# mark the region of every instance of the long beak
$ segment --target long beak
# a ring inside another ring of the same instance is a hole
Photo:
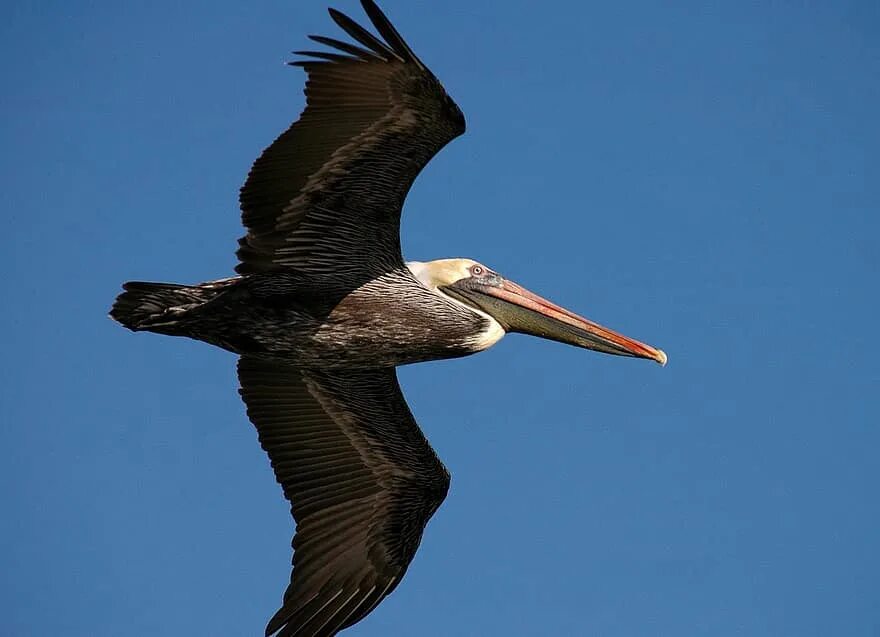
[[[447,292],[482,310],[494,318],[508,331],[524,333],[609,354],[651,359],[665,366],[668,357],[663,351],[625,336],[573,313],[541,297],[508,280],[502,279],[500,285],[483,285],[471,278],[443,288]]]

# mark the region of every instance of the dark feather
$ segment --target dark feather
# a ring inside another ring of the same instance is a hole
[[[370,61],[379,60],[388,61],[385,57],[378,57],[375,53],[336,39],[317,35],[310,35],[308,38],[321,44],[335,48],[365,61]]]
[[[292,52],[297,55],[307,56],[333,62],[345,62],[353,59],[353,58],[335,53],[318,51],[313,51],[301,50]]]
[[[307,69],[306,107],[299,119],[271,145],[256,160],[240,193],[243,222],[248,234],[239,240],[237,272],[247,274],[289,268],[329,293],[345,292],[403,265],[399,237],[400,215],[404,199],[414,179],[433,156],[452,139],[464,132],[464,116],[434,76],[421,64],[375,5],[364,3],[377,29],[389,39],[390,47],[337,11],[330,11],[335,21],[366,49],[321,36],[311,38],[352,57],[331,52],[306,52],[312,58],[291,63]]]
[[[391,46],[399,56],[405,60],[415,62],[421,69],[425,68],[421,62],[406,43],[402,37],[377,5],[371,0],[362,0],[362,5],[374,25],[381,35]]]
[[[294,541],[293,571],[282,607],[267,625],[267,635],[331,636],[367,615],[401,580],[418,547],[425,525],[445,497],[450,477],[418,428],[401,393],[394,369],[322,371],[299,369],[283,363],[242,356],[238,366],[242,397],[286,497],[290,500],[297,529]],[[329,474],[326,465],[335,466]]]
[[[332,18],[343,30],[356,40],[383,58],[397,57],[401,61],[405,61],[384,43],[354,21],[346,15],[330,7],[329,12]]]

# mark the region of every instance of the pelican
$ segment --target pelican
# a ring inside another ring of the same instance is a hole
[[[403,262],[398,227],[404,198],[418,173],[441,148],[466,130],[463,113],[372,0],[360,0],[378,36],[332,8],[329,15],[357,44],[315,35],[310,39],[333,50],[296,51],[307,74],[305,111],[257,158],[239,194],[245,235],[239,240],[237,276],[194,285],[128,282],[110,310],[111,317],[129,329],[199,339],[237,354],[241,397],[296,521],[291,578],[280,608],[267,624],[266,635],[308,637],[331,636],[363,619],[400,583],[421,541],[424,528],[447,494],[451,477],[420,430],[403,397],[395,371],[398,365],[470,355],[492,346],[508,332],[525,333],[600,352],[667,362],[660,350],[605,328],[530,292],[477,261],[462,258]]]

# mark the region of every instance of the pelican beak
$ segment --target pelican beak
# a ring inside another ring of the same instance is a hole
[[[444,292],[488,314],[498,321],[506,331],[524,333],[609,354],[651,359],[664,366],[668,358],[663,351],[625,336],[571,312],[525,289],[517,284],[498,276],[486,282],[473,278],[463,279],[443,288]]]

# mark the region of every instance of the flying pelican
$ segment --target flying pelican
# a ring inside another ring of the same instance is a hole
[[[399,584],[419,545],[424,528],[447,494],[450,477],[414,420],[398,385],[396,365],[470,355],[492,346],[507,332],[526,333],[605,353],[667,362],[665,353],[581,317],[530,292],[475,260],[453,259],[404,263],[400,249],[399,224],[403,201],[417,174],[442,147],[466,130],[462,112],[372,0],[360,0],[380,38],[332,8],[331,17],[358,45],[317,35],[309,38],[336,51],[299,51],[306,58],[292,63],[307,71],[305,111],[256,160],[239,195],[246,235],[239,240],[237,276],[195,285],[127,282],[110,315],[128,329],[199,339],[237,354],[240,393],[296,521],[292,576],[281,607],[268,623],[266,635],[307,637],[330,636],[364,618]]]

